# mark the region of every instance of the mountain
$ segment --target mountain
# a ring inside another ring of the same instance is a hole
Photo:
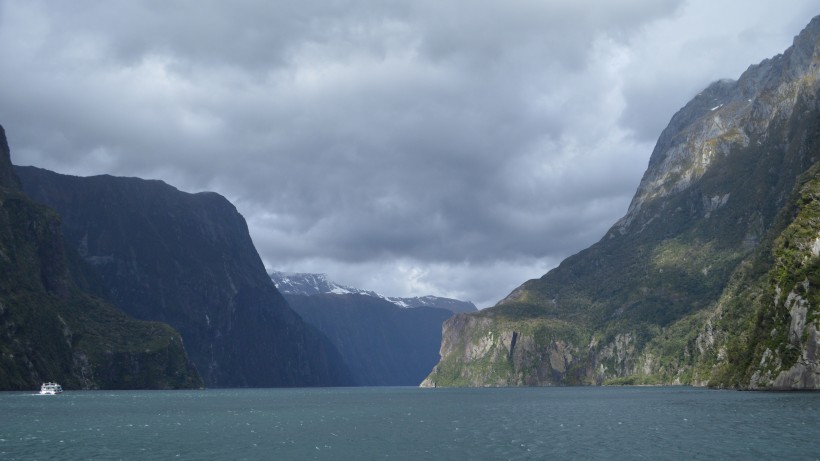
[[[92,296],[80,289],[75,270],[79,258],[64,244],[59,217],[53,210],[35,203],[22,193],[19,179],[14,172],[4,129],[0,125],[0,390],[35,390],[44,381],[58,381],[67,389],[164,389],[202,387],[202,380],[187,357],[180,335],[167,324],[134,320],[103,300]]]
[[[290,273],[275,271],[268,274],[279,291],[284,294],[312,296],[311,295],[332,293],[335,294],[358,294],[380,298],[384,297],[374,292],[341,285],[328,279],[327,274],[301,273]]]
[[[345,294],[321,293],[309,296],[303,295],[285,294],[286,299],[296,312],[307,322],[326,334],[340,352],[358,385],[373,386],[417,386],[437,363],[443,322],[454,314],[449,310],[427,307],[401,308],[382,298],[355,293]]]
[[[793,45],[782,54],[750,67],[739,79],[714,82],[674,115],[655,146],[647,169],[625,216],[597,243],[566,260],[539,279],[526,282],[492,308],[472,314],[459,314],[445,323],[439,362],[423,386],[498,386],[600,384],[615,383],[684,384],[761,389],[816,389],[820,386],[818,269],[820,249],[820,82],[820,17],[816,17],[795,39]]]
[[[428,295],[419,297],[386,297],[385,299],[400,307],[409,308],[427,307],[444,309],[454,313],[469,312],[474,312],[478,310],[476,306],[471,301],[464,301],[448,298]]]
[[[409,298],[386,297],[375,292],[344,286],[329,280],[325,274],[271,272],[270,277],[295,311],[307,322],[326,334],[341,353],[357,384],[369,386],[402,385],[419,385],[437,362],[443,322],[455,313],[476,311],[476,307],[470,302],[432,296]]]
[[[341,285],[328,279],[327,274],[301,273],[290,273],[275,271],[269,274],[278,290],[285,294],[309,296],[319,294],[358,294],[382,299],[402,308],[429,307],[445,309],[454,313],[478,311],[476,307],[472,302],[434,296],[412,297],[408,298],[396,297],[388,297],[375,292]]]
[[[339,354],[326,337],[305,323],[289,306],[268,277],[250,238],[245,221],[232,204],[216,193],[185,193],[160,181],[105,176],[73,177],[31,167],[18,167],[16,171],[27,194],[37,201],[53,208],[60,214],[67,242],[91,268],[86,275],[89,288],[135,318],[166,322],[180,332],[190,357],[209,387],[329,386],[350,384],[350,376]]]

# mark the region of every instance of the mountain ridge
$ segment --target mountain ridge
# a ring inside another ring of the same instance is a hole
[[[478,310],[472,302],[430,295],[418,297],[392,297],[383,295],[373,291],[345,286],[332,281],[325,274],[307,273],[290,273],[278,271],[273,271],[269,275],[278,289],[284,294],[309,296],[319,294],[357,294],[382,299],[402,308],[430,307],[446,309],[454,313],[463,312],[472,312]]]
[[[811,72],[812,60],[816,53],[816,43],[820,34],[820,17],[815,17],[794,40],[792,46],[782,54],[750,66],[737,80],[721,79],[711,84],[676,113],[661,134],[650,157],[649,165],[625,216],[617,223],[623,232],[633,216],[648,199],[684,189],[707,170],[711,161],[731,144],[735,143],[747,146],[752,138],[762,136],[771,123],[788,118],[798,95],[796,86],[810,82],[800,82],[802,78],[816,80],[816,72]],[[791,73],[800,74],[801,78],[786,84],[782,81]],[[700,161],[699,168],[687,164],[693,161]],[[708,118],[702,125],[695,123]]]

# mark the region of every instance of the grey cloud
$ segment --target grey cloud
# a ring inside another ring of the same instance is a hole
[[[697,26],[714,7],[738,7],[735,3],[679,0],[466,2],[424,0],[411,2],[343,1],[268,2],[264,1],[98,2],[0,2],[0,50],[5,70],[0,75],[0,118],[11,141],[13,161],[74,174],[110,174],[160,178],[186,191],[215,190],[232,200],[247,219],[260,255],[272,269],[325,272],[341,282],[396,295],[451,294],[489,305],[528,278],[538,277],[564,257],[594,242],[624,213],[648,159],[655,138],[676,109],[707,82],[733,70],[725,56],[738,54],[732,63],[750,59],[744,39],[756,45],[771,35],[795,34],[807,19],[779,12],[769,30],[761,31],[748,25],[765,20],[763,2],[745,2],[736,22],[726,20],[722,33]],[[787,0],[796,10],[813,8],[809,0]]]

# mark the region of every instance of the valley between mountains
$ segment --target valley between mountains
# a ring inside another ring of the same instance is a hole
[[[398,298],[337,284],[318,274],[268,273],[250,237],[246,221],[229,201],[215,192],[187,193],[161,181],[109,176],[75,177],[28,166],[15,167],[4,129],[0,133],[0,390],[32,390],[45,381],[60,381],[66,389],[167,389],[213,387],[260,387],[420,385],[425,387],[601,385],[616,384],[684,385],[767,390],[820,389],[820,17],[815,17],[783,53],[749,67],[737,80],[716,80],[677,112],[659,138],[627,212],[597,243],[569,258],[540,278],[527,281],[491,308],[477,310],[471,302],[435,297]]]

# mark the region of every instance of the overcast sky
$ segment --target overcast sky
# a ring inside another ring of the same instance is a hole
[[[785,51],[794,37],[820,10],[816,0],[567,0],[449,1],[445,0],[207,1],[58,1],[0,0],[0,122],[6,129],[14,162],[82,176],[104,174],[161,179],[187,192],[213,190],[229,198],[246,218],[256,247],[269,270],[324,272],[337,282],[396,296],[433,294],[471,300],[481,307],[492,305],[529,278],[540,277],[564,258],[596,242],[626,211],[659,134],[674,113],[714,79],[736,78],[751,64]]]

